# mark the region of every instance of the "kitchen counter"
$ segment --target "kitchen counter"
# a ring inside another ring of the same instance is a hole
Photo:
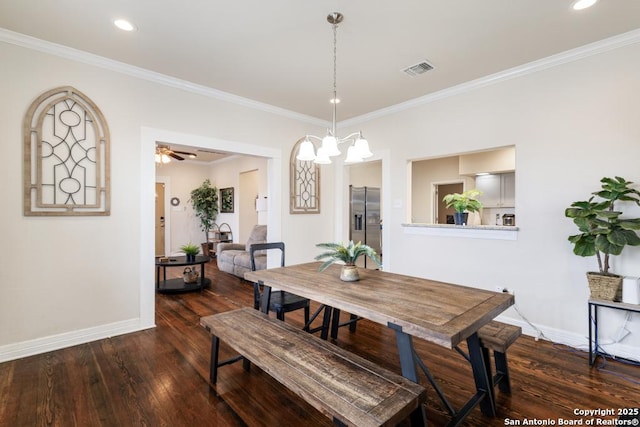
[[[465,226],[450,224],[407,223],[403,223],[404,234],[439,236],[459,237],[468,238],[492,239],[503,240],[517,240],[517,235],[519,228],[515,226],[479,225],[465,225]]]

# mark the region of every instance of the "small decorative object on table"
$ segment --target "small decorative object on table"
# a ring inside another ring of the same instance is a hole
[[[180,247],[180,250],[185,253],[187,261],[190,262],[194,262],[196,257],[200,251],[200,247],[191,243],[190,243]]]
[[[197,270],[190,267],[186,267],[183,272],[183,279],[185,283],[195,283],[197,282],[199,278],[199,274]]]
[[[605,177],[601,179],[602,185],[600,191],[593,192],[589,200],[573,202],[565,211],[565,216],[572,219],[581,233],[567,237],[574,246],[573,252],[577,255],[584,257],[596,255],[600,272],[589,272],[587,275],[592,299],[615,301],[620,301],[622,294],[622,277],[609,272],[610,265],[609,261],[610,255],[619,255],[626,245],[635,246],[640,245],[640,238],[635,230],[640,230],[640,218],[620,218],[623,212],[614,210],[614,203],[620,201],[632,202],[640,207],[640,191],[630,188],[631,182],[619,177],[611,178]],[[594,201],[596,196],[603,200]]]
[[[482,204],[476,198],[482,194],[482,192],[476,189],[471,189],[460,193],[453,193],[445,195],[443,198],[447,208],[453,207],[455,211],[454,220],[456,225],[466,225],[468,220],[468,212],[477,212],[482,208]]]
[[[373,248],[360,242],[356,244],[352,240],[346,245],[339,243],[320,243],[315,246],[328,250],[318,255],[314,259],[325,261],[318,270],[322,273],[328,266],[339,261],[344,263],[341,273],[340,279],[344,281],[355,281],[359,280],[359,275],[358,270],[355,264],[358,258],[363,255],[368,257],[379,266],[381,265],[376,252]]]

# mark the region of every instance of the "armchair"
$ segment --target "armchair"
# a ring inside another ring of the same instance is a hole
[[[216,248],[217,256],[217,263],[219,270],[244,278],[244,273],[251,270],[251,261],[249,251],[250,245],[258,243],[266,243],[267,235],[267,225],[256,225],[253,229],[246,243],[247,244],[233,243],[219,243]],[[267,264],[266,255],[265,251],[261,251],[255,254],[255,258],[256,270],[265,269]]]

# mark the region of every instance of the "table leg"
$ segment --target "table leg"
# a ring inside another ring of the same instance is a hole
[[[598,321],[598,306],[594,304],[594,338],[593,336],[594,342],[594,351],[593,364],[595,364],[597,357],[599,353],[599,342]]]
[[[414,356],[414,348],[411,335],[408,334],[402,331],[402,327],[391,323],[387,325],[395,331],[397,344],[401,367],[402,376],[416,383],[419,383],[417,365]],[[427,425],[424,405],[420,405],[416,410],[412,412],[410,418],[412,426],[425,426]]]
[[[467,342],[477,393],[485,393],[484,397],[480,402],[481,411],[486,415],[496,417],[496,411],[494,390],[491,378],[491,368],[488,360],[486,360],[480,344],[480,340],[476,332],[467,338]]]
[[[593,353],[592,334],[592,321],[591,317],[592,313],[592,304],[588,302],[588,316],[589,336],[588,334],[589,342],[589,366],[593,366],[594,362]]]

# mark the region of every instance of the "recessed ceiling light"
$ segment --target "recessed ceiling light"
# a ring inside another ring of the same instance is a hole
[[[597,1],[598,0],[577,0],[573,2],[572,8],[575,10],[582,10],[590,7],[594,5]]]
[[[126,31],[133,31],[136,29],[134,25],[130,22],[126,20],[122,19],[118,19],[114,21],[114,25],[120,29]]]

